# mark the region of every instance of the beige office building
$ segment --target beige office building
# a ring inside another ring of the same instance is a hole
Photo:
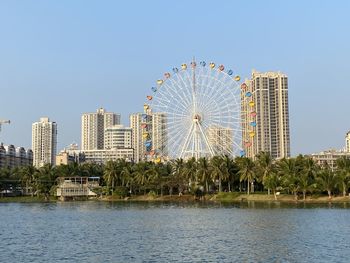
[[[54,122],[50,122],[48,117],[44,117],[39,119],[41,120],[32,124],[32,140],[33,162],[34,167],[40,167],[46,164],[55,164],[55,159],[57,148],[57,124]]]
[[[112,125],[114,126],[107,127],[105,130],[104,141],[104,145],[105,149],[113,149],[128,148],[132,148],[132,129],[129,127],[125,127],[122,125]]]
[[[254,158],[256,154],[262,151],[269,152],[273,158],[277,158],[290,157],[290,144],[289,121],[288,96],[288,78],[285,74],[278,72],[271,72],[261,73],[253,70],[251,79],[245,81],[246,87],[242,89],[241,98],[242,96],[242,109],[243,143],[246,152],[246,156]]]
[[[120,115],[115,113],[110,112],[106,112],[106,109],[100,108],[94,113],[85,113],[82,115],[81,140],[82,138],[81,146],[82,150],[91,150],[104,149],[104,135],[105,129],[111,126],[120,124]]]

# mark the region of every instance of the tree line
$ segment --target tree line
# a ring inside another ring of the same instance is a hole
[[[276,201],[279,193],[293,194],[296,201],[300,196],[304,201],[308,195],[326,193],[330,199],[334,195],[348,195],[350,183],[350,159],[343,157],[336,161],[336,168],[333,172],[330,166],[326,164],[321,168],[312,158],[300,155],[296,157],[274,160],[269,153],[261,152],[253,159],[242,157],[231,158],[227,156],[216,156],[211,158],[189,159],[178,159],[163,163],[145,162],[134,163],[121,159],[114,161],[108,161],[103,165],[91,163],[85,163],[81,164],[73,163],[66,165],[53,166],[48,164],[39,168],[31,166],[17,167],[12,169],[6,168],[0,168],[0,191],[3,193],[7,191],[19,191],[45,197],[53,195],[57,186],[57,177],[73,177],[77,176],[87,177],[96,176],[101,178],[100,183],[102,190],[101,194],[110,195],[114,194],[122,196],[151,193],[165,195],[188,193],[196,194],[200,192],[201,194],[223,192],[245,192],[249,194],[253,192],[265,192],[273,194]]]

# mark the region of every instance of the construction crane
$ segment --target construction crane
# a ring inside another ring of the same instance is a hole
[[[0,118],[0,133],[1,131],[2,124],[10,124],[10,120],[1,120]]]

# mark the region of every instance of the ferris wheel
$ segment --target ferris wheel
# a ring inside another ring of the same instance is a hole
[[[174,67],[171,73],[167,71],[162,79],[157,80],[157,85],[152,88],[152,95],[147,95],[147,101],[144,105],[145,112],[142,125],[144,142],[146,154],[150,158],[158,161],[179,158],[187,159],[193,157],[197,160],[201,157],[212,157],[216,155],[241,156],[246,154],[247,148],[251,147],[255,134],[256,125],[254,111],[253,91],[248,91],[248,86],[244,83],[240,83],[241,78],[230,69],[226,69],[224,65],[217,65],[212,62],[208,63],[201,61],[198,65],[194,59],[193,61],[178,68]]]

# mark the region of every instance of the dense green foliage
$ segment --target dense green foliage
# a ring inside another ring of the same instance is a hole
[[[329,198],[336,194],[347,196],[350,185],[350,160],[345,158],[337,159],[337,168],[334,172],[327,165],[321,169],[312,159],[301,155],[293,158],[273,160],[268,153],[262,152],[254,160],[244,157],[239,157],[232,159],[226,156],[216,156],[210,159],[201,158],[197,161],[193,158],[188,160],[178,159],[165,163],[142,162],[136,163],[131,163],[124,160],[109,161],[104,165],[100,165],[91,163],[62,165],[54,167],[50,165],[35,169],[33,166],[19,167],[12,169],[4,168],[0,169],[0,192],[3,194],[7,192],[18,192],[47,198],[53,194],[57,186],[57,178],[79,176],[87,177],[94,176],[101,177],[102,193],[109,195],[115,194],[121,197],[138,194],[176,194],[189,193],[196,194],[200,193],[233,192],[245,192],[249,194],[255,191],[273,193],[276,200],[279,192],[293,194],[296,200],[301,196],[305,200],[307,196],[315,192],[328,194]]]

